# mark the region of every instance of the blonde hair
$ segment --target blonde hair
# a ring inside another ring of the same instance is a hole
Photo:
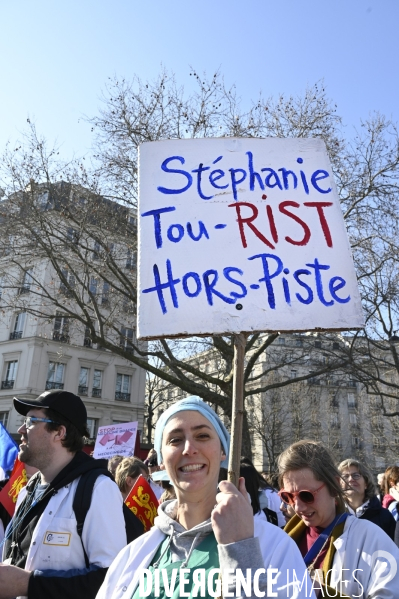
[[[119,488],[122,493],[126,493],[128,490],[126,485],[126,481],[127,477],[136,478],[144,472],[148,475],[148,470],[146,466],[142,461],[135,457],[129,457],[123,459],[119,464],[116,470],[115,475],[115,480]]]

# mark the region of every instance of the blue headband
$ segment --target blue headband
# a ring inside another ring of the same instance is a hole
[[[210,422],[216,431],[220,439],[226,458],[221,464],[221,467],[228,468],[228,460],[230,441],[230,436],[226,428],[223,423],[215,412],[211,407],[198,397],[194,396],[190,396],[175,403],[166,410],[163,413],[157,422],[155,430],[154,447],[158,457],[158,463],[161,464],[163,462],[161,449],[163,432],[168,420],[181,411],[198,411]]]

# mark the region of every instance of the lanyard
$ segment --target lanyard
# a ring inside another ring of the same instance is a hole
[[[329,526],[324,529],[306,554],[303,558],[307,567],[312,563],[320,551],[331,534],[335,526],[340,522],[345,522],[345,521],[349,514],[347,513],[343,513],[336,516]]]

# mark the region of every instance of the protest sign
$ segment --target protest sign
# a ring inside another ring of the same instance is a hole
[[[210,138],[142,143],[139,153],[139,259],[138,338],[148,339],[161,337],[263,331],[343,330],[361,328],[364,323],[353,261],[338,196],[324,142],[319,139],[260,139]]]
[[[144,527],[144,532],[146,532],[153,526],[154,520],[157,514],[158,501],[148,481],[141,475],[140,475],[125,500],[127,506],[142,523]]]
[[[121,455],[125,457],[133,455],[135,447],[138,424],[138,422],[130,422],[99,427],[97,435],[93,454],[94,458],[101,459],[108,459],[115,455]]]

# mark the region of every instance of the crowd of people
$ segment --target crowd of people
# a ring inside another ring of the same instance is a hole
[[[175,403],[162,414],[156,425],[154,447],[145,461],[132,457],[115,456],[108,462],[94,459],[82,451],[87,421],[85,406],[78,396],[61,389],[42,393],[36,400],[14,399],[14,407],[23,417],[19,458],[31,469],[29,482],[20,495],[12,521],[0,510],[4,525],[0,571],[0,599],[23,597],[30,599],[140,599],[144,597],[268,597],[291,598],[342,597],[370,599],[399,599],[399,466],[388,467],[377,489],[367,465],[353,459],[347,459],[337,465],[329,451],[319,442],[305,440],[292,444],[278,458],[278,490],[255,467],[248,457],[241,458],[238,489],[228,479],[227,472],[230,438],[223,422],[207,404],[197,397],[189,397]],[[148,533],[123,503],[140,476],[147,480],[159,502],[158,515]]]

